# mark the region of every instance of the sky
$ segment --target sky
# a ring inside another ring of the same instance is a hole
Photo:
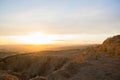
[[[54,39],[52,39],[60,43],[72,43],[70,42],[77,43],[100,43],[105,39],[108,37],[115,35],[120,34],[120,0],[0,0],[0,44],[7,44],[12,43],[10,44],[18,43],[17,39],[20,36],[41,32],[40,33],[48,34],[47,36],[55,35],[60,38]]]

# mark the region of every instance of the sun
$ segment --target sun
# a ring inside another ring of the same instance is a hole
[[[26,35],[19,37],[19,41],[24,44],[36,44],[34,45],[43,44],[53,44],[54,42],[54,38],[49,35],[40,33],[36,32],[38,33],[34,33],[27,35]]]

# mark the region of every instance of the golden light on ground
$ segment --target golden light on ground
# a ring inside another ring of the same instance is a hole
[[[55,39],[57,38],[50,35],[39,33],[32,33],[32,34],[21,36],[19,37],[19,41],[24,44],[36,44],[34,45],[41,44],[53,44]]]

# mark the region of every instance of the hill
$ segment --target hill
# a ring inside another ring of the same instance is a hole
[[[0,73],[8,75],[8,76],[0,77],[0,79],[11,76],[15,79],[12,80],[120,80],[120,59],[118,55],[119,55],[120,40],[120,36],[119,35],[107,39],[100,45],[93,45],[82,48],[80,47],[75,48],[77,49],[73,49],[50,51],[45,51],[37,52],[29,54],[18,54],[9,56],[1,59],[0,62]],[[7,80],[11,80],[13,79],[9,79]]]
[[[104,50],[106,52],[110,54],[111,54],[115,55],[120,56],[120,35],[116,35],[118,36],[114,36],[107,39],[103,42],[102,47]]]

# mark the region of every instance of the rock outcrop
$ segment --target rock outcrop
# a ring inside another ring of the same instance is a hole
[[[116,35],[118,36],[114,36],[107,39],[103,42],[102,47],[102,48],[105,52],[110,53],[115,55],[119,55],[120,57],[120,35]]]

